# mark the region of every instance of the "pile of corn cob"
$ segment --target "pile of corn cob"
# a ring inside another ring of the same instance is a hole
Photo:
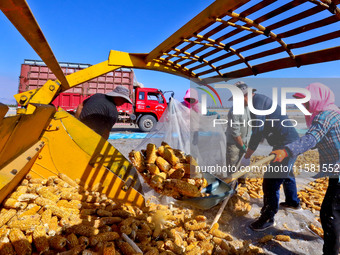
[[[310,223],[309,225],[309,229],[311,230],[316,234],[322,238],[324,237],[324,232],[322,228],[314,225],[315,224]]]
[[[249,201],[245,196],[235,195],[231,197],[228,202],[227,207],[233,216],[234,215],[241,216],[245,215],[249,213],[252,207]]]
[[[200,192],[202,188],[207,187],[207,181],[200,174],[195,172],[195,167],[197,164],[194,158],[177,149],[173,149],[163,141],[161,146],[157,148],[154,144],[148,144],[146,150],[138,151],[130,151],[129,158],[135,167],[149,185],[159,193],[176,198],[177,199],[185,197],[200,197],[205,195]]]
[[[311,187],[307,187],[304,189],[299,191],[298,193],[298,197],[299,197],[301,201],[301,205],[303,209],[308,209],[315,213],[316,211],[320,211],[321,207],[326,191],[328,187],[328,179],[329,178],[325,177],[324,178],[320,178],[308,184]]]
[[[319,170],[317,166],[319,165],[319,154],[317,150],[310,150],[298,156],[297,159],[295,163],[295,173],[299,173],[299,171],[297,170],[304,169],[305,171],[309,171],[312,169],[316,171],[318,171]],[[315,166],[315,168],[312,168],[312,166]]]
[[[88,192],[64,174],[60,174],[59,177],[55,176],[47,179],[33,179],[28,175],[17,188],[14,192],[9,195],[3,203],[0,215],[0,254],[59,254],[63,255],[76,254],[112,254],[133,255],[140,254],[151,255],[160,254],[164,255],[171,254],[256,254],[263,251],[260,248],[253,246],[248,242],[242,242],[235,240],[229,235],[219,230],[218,223],[210,229],[205,216],[198,214],[195,210],[177,208],[172,205],[168,206],[149,203],[147,207],[140,209],[132,206],[116,204],[104,195],[94,191]]]
[[[245,183],[241,184],[239,184],[238,189],[238,194],[243,197],[247,198],[249,197],[257,199],[258,198],[262,198],[263,196],[263,192],[262,188],[263,178],[246,178],[245,181]]]

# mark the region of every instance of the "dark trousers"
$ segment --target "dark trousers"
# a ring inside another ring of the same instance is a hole
[[[323,251],[324,255],[338,255],[339,251],[340,226],[340,184],[338,179],[334,178],[330,178],[329,185],[322,204],[320,214],[321,221],[324,232],[324,242]]]
[[[281,184],[283,184],[284,191],[286,199],[286,202],[292,205],[298,205],[300,201],[297,195],[297,190],[296,183],[294,175],[292,171],[292,167],[295,163],[296,157],[288,157],[281,162],[283,163],[272,163],[269,165],[274,167],[282,165],[282,167],[287,166],[290,171],[288,172],[276,172],[278,173],[267,172],[264,174],[263,187],[263,191],[264,195],[263,202],[264,204],[261,210],[262,217],[269,219],[273,219],[279,208],[280,188]]]

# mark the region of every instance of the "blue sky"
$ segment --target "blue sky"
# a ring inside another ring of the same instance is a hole
[[[49,1],[27,0],[58,61],[94,64],[107,60],[110,49],[135,53],[148,53],[206,7],[214,1],[210,0],[176,0],[168,1],[162,0],[156,1],[146,0],[142,1],[132,0],[128,1],[118,0],[114,1],[110,0],[91,1],[85,0],[64,1],[59,0]],[[0,29],[1,33],[0,44],[0,98],[11,99],[17,91],[20,66],[25,59],[40,59],[37,55],[2,13],[0,11]],[[143,83],[147,87],[154,87],[167,90],[171,89],[175,91],[177,99],[181,99],[189,85],[189,80],[171,75],[152,71],[136,70],[136,76],[138,81]],[[256,76],[263,78],[281,77],[290,77],[294,78],[303,77],[339,77],[340,61],[327,63],[291,69],[286,69]],[[265,85],[258,84],[258,90],[267,93]],[[337,95],[340,91],[336,91]]]

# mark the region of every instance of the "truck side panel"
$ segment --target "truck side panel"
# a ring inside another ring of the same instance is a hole
[[[133,98],[133,90],[134,74],[131,69],[120,69],[108,73],[72,88],[61,94],[52,102],[56,107],[61,107],[68,111],[72,111],[77,108],[78,104],[90,96],[97,93],[107,93],[113,90],[117,85],[123,85],[129,89],[131,98]],[[55,80],[56,78],[49,68],[40,61],[29,60],[25,60],[25,63],[21,65],[21,73],[19,79],[19,86],[18,91],[19,93],[30,90],[40,88],[45,84],[47,80]],[[65,75],[67,75],[88,67],[91,65],[83,64],[61,63],[62,69]],[[119,111],[131,114],[133,111],[132,105],[126,104],[118,108]]]

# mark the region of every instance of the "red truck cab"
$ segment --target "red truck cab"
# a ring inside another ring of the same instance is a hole
[[[143,88],[137,87],[135,90],[135,114],[137,118],[137,123],[139,127],[142,131],[150,131],[152,128],[161,117],[167,107],[167,103],[162,91],[158,89],[152,88]]]

